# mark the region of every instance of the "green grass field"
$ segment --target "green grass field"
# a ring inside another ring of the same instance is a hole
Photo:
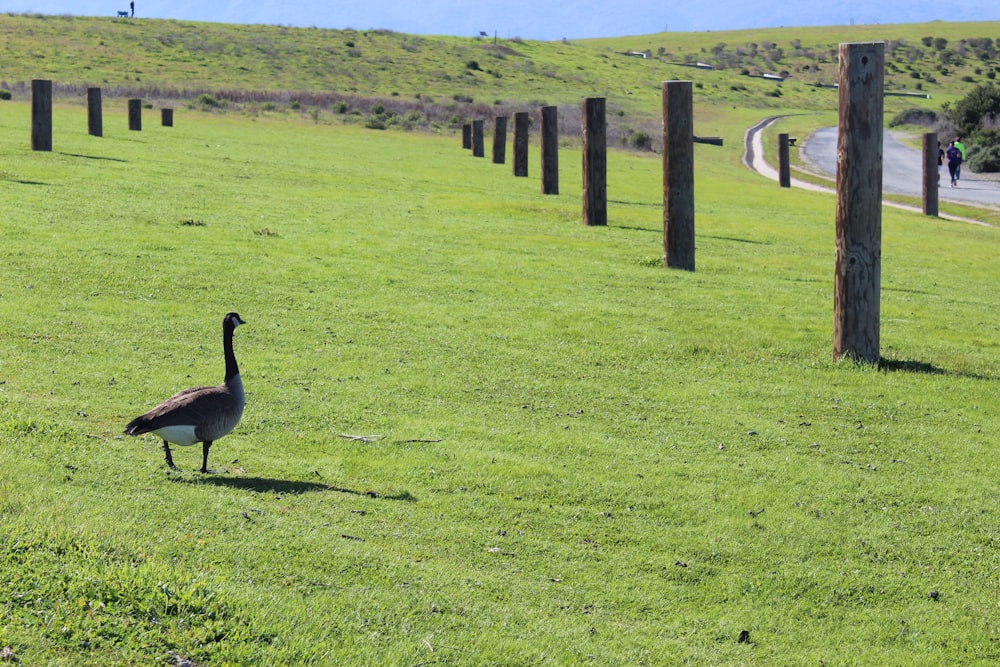
[[[763,80],[670,65],[669,58],[796,36],[818,52],[830,40],[877,38],[875,29],[679,35],[574,43],[513,43],[519,54],[485,52],[477,41],[372,33],[0,15],[0,83],[18,93],[0,105],[0,647],[23,665],[461,664],[986,665],[1000,659],[1000,503],[995,492],[1000,364],[999,229],[884,209],[880,369],[832,361],[835,198],[776,186],[740,165],[743,131],[767,115],[790,114],[780,129],[802,135],[829,120],[830,108],[806,79],[783,82],[781,99],[767,95]],[[662,269],[661,158],[649,152],[610,152],[608,228],[581,226],[580,154],[566,128],[559,196],[541,196],[536,142],[527,180],[464,151],[448,122],[417,132],[370,130],[331,109],[288,106],[296,91],[336,91],[447,106],[455,94],[506,109],[545,102],[572,105],[584,94],[607,91],[616,122],[637,128],[656,116],[659,81],[696,72],[696,134],[723,136],[726,147],[696,145],[697,272]],[[242,423],[211,449],[212,476],[199,474],[200,448],[173,448],[181,472],[168,471],[156,439],[122,436],[125,423],[180,388],[222,381],[221,319],[233,309],[247,321],[234,340],[249,399]],[[57,97],[53,153],[29,151],[30,107],[13,84],[40,77],[134,91],[271,91],[280,105],[181,106],[168,129],[147,109],[143,132],[128,132],[122,98],[106,97],[103,139],[86,136],[86,112],[77,96]],[[886,28],[911,45],[929,34],[956,42],[997,24],[936,24]],[[978,65],[969,58],[948,76],[938,75],[932,106],[961,94]],[[662,62],[615,54],[664,46]],[[346,55],[352,64],[330,74],[323,63]],[[115,60],[132,51],[134,70]],[[930,50],[914,66],[930,71]],[[905,103],[887,97],[889,116]]]
[[[180,113],[176,127],[127,132],[123,113],[106,113],[104,139],[85,136],[85,113],[77,106],[57,107],[54,153],[32,153],[27,146],[28,105],[8,103],[0,116],[0,195],[4,208],[0,269],[0,640],[24,665],[161,665],[184,657],[201,664],[989,664],[999,657],[996,459],[1000,370],[996,290],[997,230],[885,210],[882,285],[882,370],[831,361],[834,197],[780,189],[740,168],[737,147],[697,147],[697,273],[663,270],[660,162],[653,156],[611,153],[608,228],[581,226],[578,152],[564,151],[561,196],[539,195],[535,151],[528,180],[461,150],[458,139],[275,119]],[[243,423],[212,449],[215,477],[198,474],[199,452],[175,448],[182,474],[167,471],[157,441],[120,436],[124,423],[179,388],[222,380],[219,322],[230,309],[247,319],[234,342],[250,397]]]

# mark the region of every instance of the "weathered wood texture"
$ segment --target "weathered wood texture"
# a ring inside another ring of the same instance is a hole
[[[128,116],[129,130],[134,131],[141,131],[142,127],[142,104],[140,99],[128,99]]]
[[[52,151],[53,143],[52,134],[53,130],[52,115],[52,80],[32,80],[32,110],[31,147],[32,151]]]
[[[923,134],[923,156],[924,160],[923,177],[923,213],[928,216],[938,217],[939,213],[939,194],[940,168],[938,163],[939,149],[938,136],[936,132]]]
[[[516,177],[527,177],[529,171],[528,164],[530,115],[526,112],[517,112],[514,116],[513,163],[513,175]]]
[[[664,207],[664,263],[665,267],[695,271],[694,170],[693,109],[692,81],[666,81],[662,86],[663,120],[663,185]]]
[[[492,150],[492,160],[494,164],[505,164],[506,156],[507,117],[503,116],[499,116],[494,119],[494,132]]]
[[[559,191],[558,138],[558,114],[557,107],[548,106],[541,109],[541,120],[540,124],[541,146],[542,194],[558,195]]]
[[[602,98],[586,98],[582,104],[582,197],[583,201],[582,224],[590,226],[607,226],[607,145],[606,100]]]
[[[103,137],[102,90],[98,87],[89,87],[87,91],[88,125],[88,132],[90,136]]]
[[[472,125],[472,152],[474,157],[485,157],[484,136],[484,121],[480,119],[481,120],[473,120]]]
[[[883,125],[884,42],[872,43],[844,43],[839,46],[839,113],[837,157],[836,265],[834,309],[834,334],[833,355],[835,359],[848,357],[860,362],[876,364],[880,361],[880,289]]]
[[[778,134],[779,183],[780,187],[791,188],[789,135],[785,133]]]

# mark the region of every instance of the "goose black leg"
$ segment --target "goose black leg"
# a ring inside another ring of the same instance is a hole
[[[208,456],[212,441],[205,441],[203,444],[203,465],[200,471],[204,474],[209,474],[215,472],[208,469],[207,466]]]
[[[165,455],[165,460],[167,464],[170,468],[174,470],[178,470],[172,459],[171,452],[167,441],[165,439],[163,442],[163,447]]]

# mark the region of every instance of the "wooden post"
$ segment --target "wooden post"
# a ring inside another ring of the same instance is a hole
[[[504,164],[506,157],[507,116],[499,116],[495,118],[493,144],[492,149],[493,155],[492,159],[494,164]]]
[[[528,156],[530,115],[526,112],[518,112],[514,114],[513,165],[513,175],[516,177],[528,177]]]
[[[87,91],[88,123],[88,132],[91,136],[102,137],[103,133],[102,102],[101,88],[95,87],[89,87]]]
[[[607,226],[607,177],[606,100],[602,98],[586,98],[582,104],[583,213],[582,221],[585,226]]]
[[[128,114],[129,130],[136,131],[141,131],[142,127],[141,115],[142,115],[141,99],[128,99]]]
[[[559,191],[558,144],[558,107],[548,106],[541,109],[541,154],[542,194],[558,195]]]
[[[693,97],[691,81],[667,81],[662,84],[663,120],[664,239],[664,263],[666,267],[695,271],[694,186]]]
[[[161,108],[161,122],[162,126],[167,127],[173,127],[173,108]]]
[[[928,216],[938,217],[939,213],[939,190],[940,168],[938,163],[939,149],[938,137],[937,133],[932,132],[923,134],[923,155],[924,159],[923,182],[923,213]]]
[[[473,156],[478,157],[485,157],[484,140],[484,120],[474,120],[472,123],[472,146]]]
[[[838,360],[845,356],[872,364],[879,363],[882,177],[884,42],[872,43],[841,43],[839,49],[839,128],[837,154],[836,271],[835,281],[833,357]]]
[[[472,125],[469,123],[464,123],[462,129],[462,149],[472,149]]]
[[[31,150],[36,151],[52,151],[53,142],[52,135],[52,80],[32,80],[32,111]]]
[[[780,187],[791,188],[791,183],[790,172],[789,137],[788,133],[781,133],[778,137],[779,179]]]

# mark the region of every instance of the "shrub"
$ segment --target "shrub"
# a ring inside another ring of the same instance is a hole
[[[334,109],[337,113],[342,114],[346,114],[349,108],[348,102],[340,101],[334,105]]]
[[[473,70],[477,71],[481,69],[477,60],[471,60],[466,63],[466,69]]]
[[[973,146],[969,151],[969,168],[976,173],[982,173],[987,172],[991,173],[1000,172],[1000,144],[996,144],[985,146]]]
[[[919,108],[910,108],[895,115],[889,123],[889,127],[895,127],[905,125],[911,125],[932,126],[937,120],[937,113],[931,110]]]
[[[1000,89],[992,83],[978,86],[963,98],[951,106],[950,114],[953,122],[958,126],[961,133],[965,135],[971,135],[979,128],[983,118],[1000,115]]]
[[[651,150],[652,146],[652,138],[648,133],[641,131],[633,133],[630,140],[633,147],[638,150]]]
[[[0,89],[0,100],[12,100],[12,93],[8,90],[4,89]]]
[[[372,114],[378,116],[384,114],[385,110],[384,106],[380,103],[377,103],[372,106],[371,111]]]

